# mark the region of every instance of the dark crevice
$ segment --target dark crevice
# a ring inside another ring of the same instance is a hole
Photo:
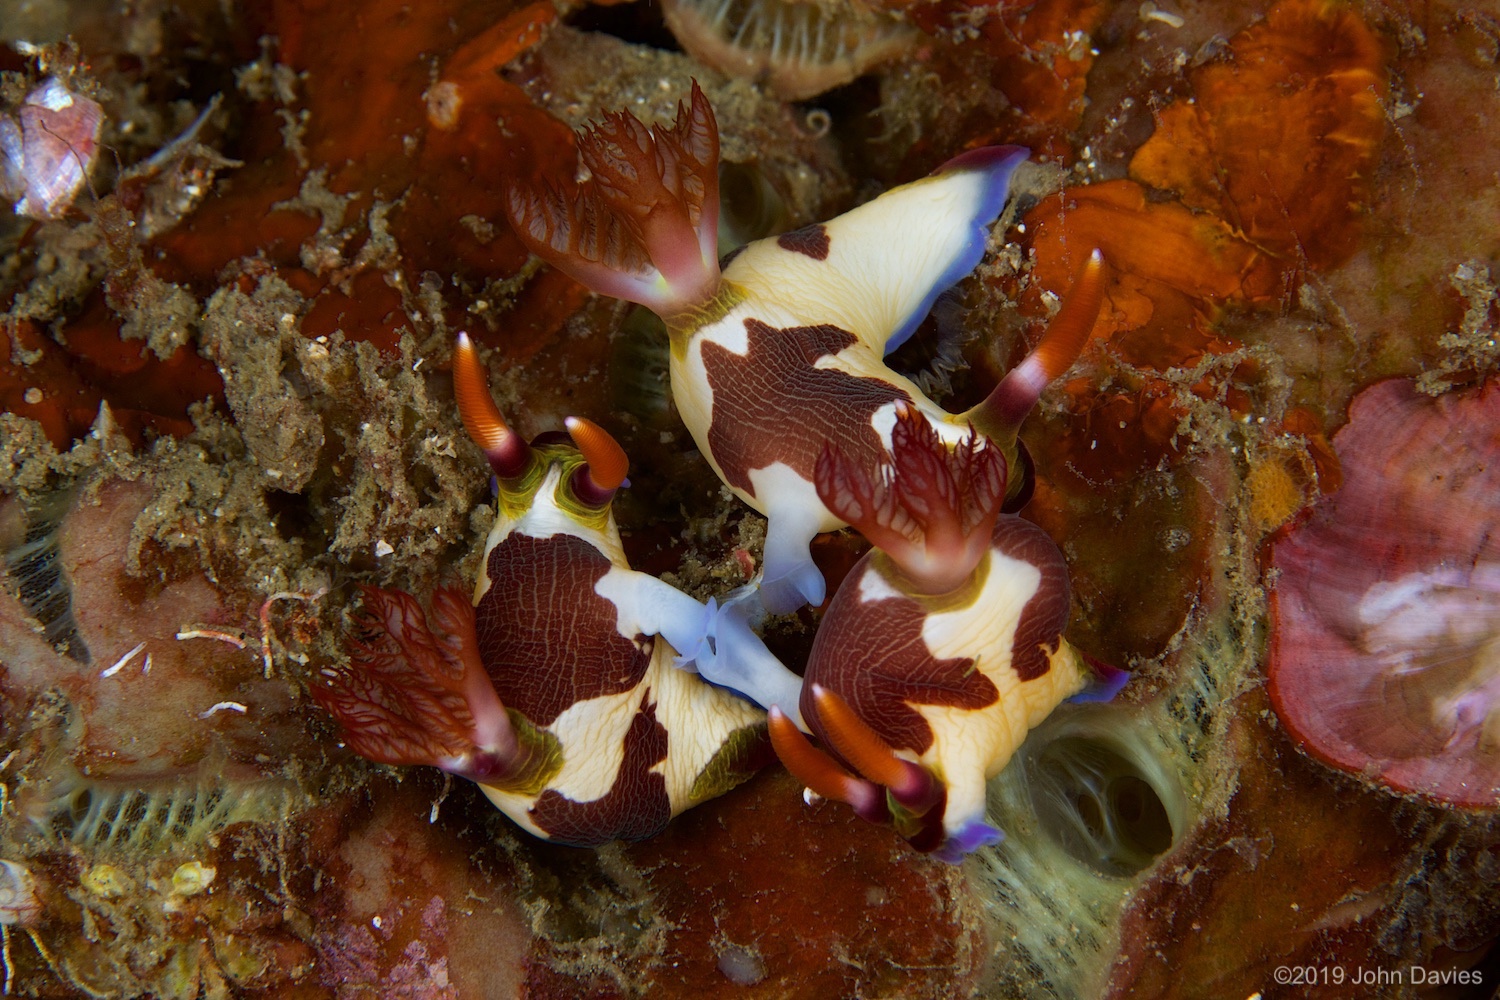
[[[45,640],[59,653],[85,665],[91,663],[91,653],[79,634],[73,613],[71,588],[61,565],[60,547],[61,527],[72,500],[72,491],[57,491],[33,502],[25,508],[26,531],[22,542],[4,553],[4,563],[22,605],[28,614],[40,623]]]
[[[564,20],[571,26],[579,30],[607,34],[629,43],[642,45],[666,51],[681,52],[681,48],[665,23],[660,5],[652,1],[607,5],[584,5]]]

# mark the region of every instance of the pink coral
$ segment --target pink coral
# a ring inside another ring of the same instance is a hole
[[[1270,693],[1281,720],[1309,752],[1333,765],[1372,777],[1387,786],[1466,806],[1500,805],[1500,487],[1500,381],[1475,390],[1429,400],[1404,381],[1385,381],[1360,394],[1350,408],[1350,423],[1333,438],[1346,478],[1337,495],[1275,547],[1276,587],[1270,657]]]

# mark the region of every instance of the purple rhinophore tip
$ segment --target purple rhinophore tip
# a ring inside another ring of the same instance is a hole
[[[910,761],[900,760],[904,777],[900,784],[889,788],[890,795],[901,807],[918,816],[924,815],[944,796],[937,781],[927,769],[921,765]]]
[[[874,783],[862,778],[850,776],[845,785],[845,800],[859,817],[874,824],[883,824],[891,820],[891,814],[887,806],[885,789]]]
[[[576,468],[571,479],[571,484],[573,492],[580,502],[591,507],[602,508],[609,504],[616,493],[615,489],[604,490],[594,483],[588,472],[587,465]]]

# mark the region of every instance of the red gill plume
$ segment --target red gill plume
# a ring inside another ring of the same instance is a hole
[[[707,99],[695,81],[688,106],[680,102],[674,126],[647,126],[628,112],[612,112],[578,136],[579,157],[588,175],[573,192],[516,184],[507,191],[508,215],[514,230],[530,251],[596,292],[637,302],[666,317],[705,302],[716,290],[719,278],[717,258],[719,141],[716,120]]]
[[[821,501],[837,516],[849,523],[894,560],[901,570],[929,593],[945,593],[964,583],[989,547],[991,534],[1006,493],[1006,463],[999,450],[973,432],[953,447],[944,444],[924,415],[913,408],[898,404],[890,458],[873,470],[861,469],[835,448],[826,446],[815,467],[815,483]]]
[[[433,629],[415,598],[401,591],[364,587],[360,635],[351,642],[352,661],[345,670],[327,670],[311,690],[315,699],[339,721],[350,747],[364,757],[381,763],[431,765],[478,782],[509,776],[517,760],[517,741],[503,706],[478,656],[474,608],[457,588],[440,588],[432,602]]]

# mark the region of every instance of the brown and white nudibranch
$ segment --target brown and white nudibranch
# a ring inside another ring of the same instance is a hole
[[[353,750],[380,763],[431,765],[476,782],[499,809],[536,836],[578,846],[652,836],[680,811],[727,791],[765,762],[765,713],[739,695],[794,711],[801,685],[747,628],[649,575],[628,568],[610,505],[627,472],[627,457],[609,434],[587,420],[568,418],[568,435],[543,435],[529,444],[507,426],[488,392],[473,346],[462,334],[454,355],[455,388],[464,425],[489,458],[497,481],[498,508],[471,603],[455,587],[438,590],[428,619],[413,596],[397,591],[365,588],[364,635],[355,642],[349,669],[326,672],[313,694],[339,721]],[[732,644],[734,656],[713,654],[718,637]],[[716,626],[739,634],[715,636]]]
[[[674,401],[700,449],[732,492],[768,518],[761,597],[769,611],[785,611],[824,600],[825,584],[808,551],[814,535],[846,524],[817,496],[813,469],[824,446],[834,445],[853,462],[870,466],[888,452],[899,406],[913,406],[927,416],[941,439],[954,445],[975,430],[999,447],[1012,470],[1018,468],[1017,429],[1047,383],[1071,366],[1086,341],[1103,300],[1104,266],[1096,251],[1042,342],[981,404],[962,414],[948,414],[882,360],[920,324],[938,295],[973,269],[984,255],[988,231],[1008,197],[1009,178],[1028,152],[1016,146],[985,147],[961,154],[921,180],[906,184],[828,222],[750,244],[721,264],[716,258],[718,134],[712,109],[695,83],[689,107],[680,106],[674,126],[649,128],[627,112],[613,113],[578,137],[581,160],[593,178],[571,195],[525,187],[512,188],[508,201],[512,225],[531,251],[596,291],[647,305],[663,318],[671,335],[671,377]],[[1010,497],[1023,500],[1024,476],[1012,475]]]
[[[803,716],[832,756],[811,746],[788,717],[773,707],[769,718],[773,744],[786,767],[816,794],[851,804],[866,820],[889,821],[918,848],[954,863],[974,848],[1000,840],[1000,832],[985,821],[986,781],[1001,771],[1029,732],[1065,699],[1108,700],[1120,689],[1129,674],[1086,659],[1061,636],[1069,615],[1069,582],[1062,554],[1040,527],[1000,510],[1006,493],[1006,465],[997,448],[973,432],[956,446],[945,443],[920,410],[903,404],[897,411],[890,459],[870,466],[826,446],[814,474],[819,494],[830,509],[864,534],[875,546],[848,574],[824,615],[808,661],[801,703]]]

